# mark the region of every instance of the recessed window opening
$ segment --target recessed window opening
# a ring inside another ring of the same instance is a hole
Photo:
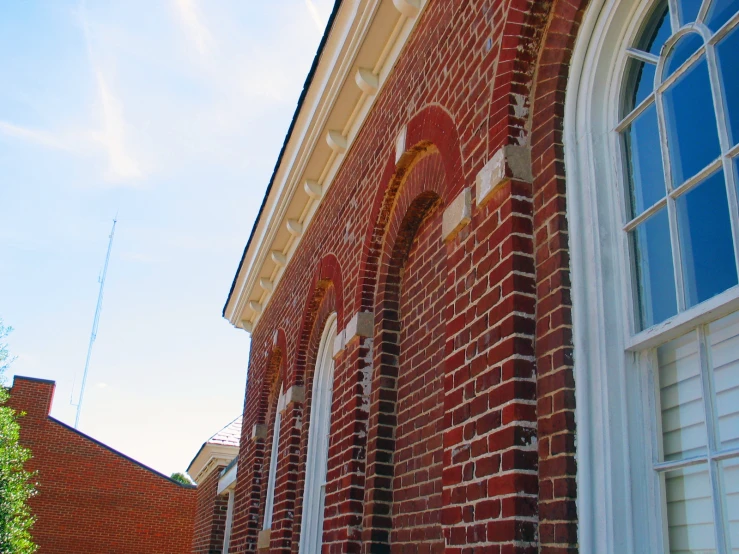
[[[305,485],[303,497],[303,508],[299,547],[300,554],[318,554],[321,550],[327,469],[334,369],[333,348],[337,330],[336,313],[330,315],[325,325],[318,351],[313,378],[308,436]]]
[[[265,504],[264,519],[263,529],[271,529],[273,515],[277,467],[279,448],[279,440],[281,424],[281,414],[285,407],[285,400],[281,386],[275,412],[270,460],[268,476],[268,485]]]

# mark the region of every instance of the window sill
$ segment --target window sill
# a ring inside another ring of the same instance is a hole
[[[735,286],[659,324],[653,326],[627,339],[626,344],[626,351],[636,352],[655,347],[685,334],[699,325],[707,323],[739,310],[739,286]]]

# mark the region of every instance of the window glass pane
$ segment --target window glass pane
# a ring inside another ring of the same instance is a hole
[[[731,551],[733,554],[739,552],[739,459],[722,460],[721,464],[723,485],[724,501],[728,523],[727,533],[730,537]]]
[[[645,111],[641,113],[623,133],[629,182],[630,202],[630,218],[635,217],[666,196],[666,192],[655,104],[651,104]]]
[[[707,465],[703,464],[669,472],[665,476],[665,493],[667,508],[669,544],[670,553],[696,553],[707,554],[716,552],[713,517],[713,509],[708,469]]]
[[[654,88],[654,80],[656,69],[654,64],[644,62],[633,58],[628,58],[627,65],[626,88],[623,115],[625,116],[650,95]]]
[[[711,30],[716,31],[734,15],[739,9],[739,0],[713,0],[706,19],[706,23]]]
[[[697,173],[720,155],[718,134],[706,62],[704,58],[692,67],[664,92],[664,104],[674,188]]]
[[[693,332],[660,347],[657,352],[659,371],[659,387],[664,461],[671,461],[705,454],[707,442],[699,352],[696,333]]]
[[[698,34],[690,33],[680,38],[671,51],[665,64],[665,68],[663,74],[663,78],[666,78],[682,65],[703,45],[703,40]]]
[[[672,33],[669,15],[668,3],[665,1],[660,3],[648,21],[642,32],[640,39],[635,46],[640,49],[659,56],[662,47],[665,43]]]
[[[688,307],[704,301],[737,284],[737,276],[726,189],[722,170],[718,171],[703,182],[677,199],[678,227],[680,240],[685,288],[685,300]]]
[[[677,308],[667,211],[662,209],[629,233],[634,255],[641,327],[646,328],[677,314]]]
[[[696,21],[701,5],[701,0],[679,0],[680,22],[681,26]]]
[[[739,25],[734,30],[718,43],[717,48],[718,61],[724,89],[724,96],[727,112],[727,126],[729,130],[730,142],[733,145],[739,143],[739,64],[737,64],[737,52],[739,52]]]
[[[709,327],[709,339],[715,396],[715,407],[718,424],[720,449],[735,448],[739,447],[739,311],[712,323]],[[739,542],[735,545],[739,549]]]

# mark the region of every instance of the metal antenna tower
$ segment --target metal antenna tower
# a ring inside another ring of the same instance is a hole
[[[104,288],[108,265],[110,257],[117,220],[117,214],[113,221],[112,229],[109,238],[109,243],[102,273],[100,279],[100,286],[96,309],[94,317],[91,335],[85,364],[77,407],[74,428],[78,428],[89,367],[93,345],[95,341],[102,307]]]

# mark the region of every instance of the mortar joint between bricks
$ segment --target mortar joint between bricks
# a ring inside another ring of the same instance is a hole
[[[512,199],[524,201],[531,203],[533,203],[533,199],[532,198],[528,196],[516,195],[511,195],[510,198]],[[519,214],[530,218],[534,216],[530,216],[523,214]]]

